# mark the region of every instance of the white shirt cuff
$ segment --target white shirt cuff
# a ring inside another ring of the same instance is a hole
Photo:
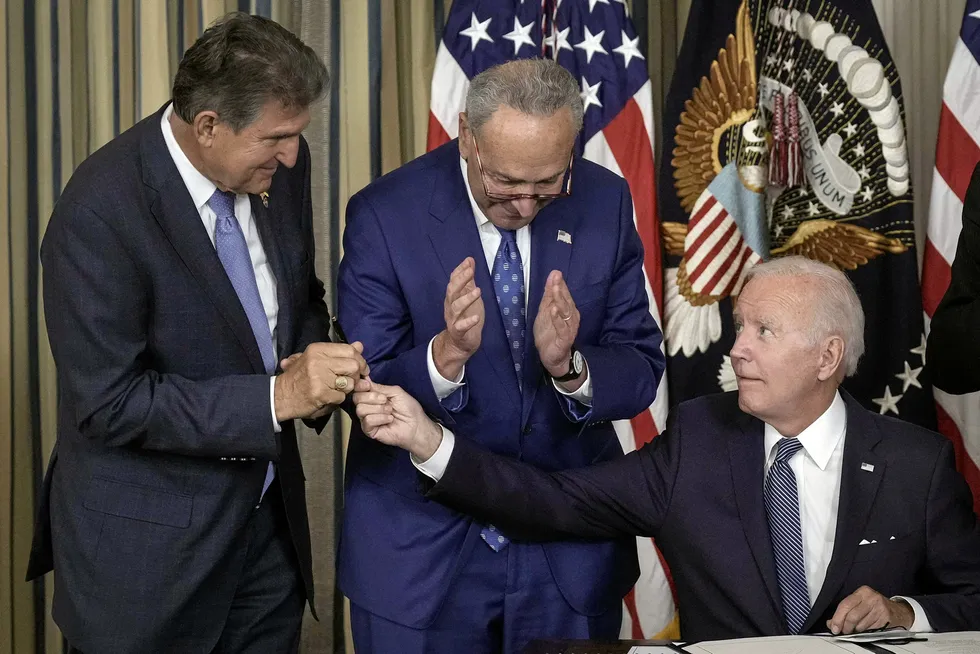
[[[586,406],[592,406],[593,393],[591,379],[586,363],[586,378],[582,385],[574,392],[570,392],[563,388],[560,383],[552,379],[553,385],[558,392]]]
[[[427,354],[427,365],[429,377],[437,398],[441,401],[463,386],[462,380],[465,374],[465,364],[461,370],[458,379],[454,381],[447,380],[440,374],[435,365],[433,357],[433,345],[435,337],[428,343]]]
[[[916,632],[933,632],[934,630],[923,608],[916,600],[903,596],[897,596],[890,598],[894,601],[902,600],[909,604],[912,608],[914,613],[914,621],[909,631]]]
[[[270,378],[270,401],[272,420],[275,433],[281,433],[281,426],[276,418],[275,401],[275,387],[276,377],[274,376]]]
[[[454,448],[455,438],[453,433],[440,424],[442,432],[442,441],[434,454],[427,460],[423,462],[417,461],[414,455],[410,455],[412,463],[418,470],[438,483],[444,474],[452,454]]]

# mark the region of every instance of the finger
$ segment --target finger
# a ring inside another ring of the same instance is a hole
[[[845,617],[843,622],[842,631],[845,634],[850,634],[858,631],[857,626],[861,621],[871,613],[872,605],[867,602],[862,602],[852,609]]]
[[[395,418],[390,414],[373,414],[360,419],[363,431],[372,438],[376,438],[375,430],[392,422]]]
[[[386,402],[382,404],[368,403],[360,403],[356,404],[355,412],[358,418],[363,418],[370,415],[387,414],[391,414],[393,412],[389,404]]]
[[[482,292],[480,288],[476,287],[469,292],[461,296],[452,302],[450,309],[453,316],[457,317],[461,315],[479,299]]]
[[[317,363],[320,367],[314,368],[320,372],[326,380],[328,384],[333,385],[333,377],[342,375],[353,378],[357,378],[360,376],[361,366],[358,361],[353,359],[335,358],[330,358]]]
[[[877,629],[886,626],[887,622],[887,611],[880,603],[876,602],[871,605],[867,614],[856,623],[855,628],[855,632],[862,632],[871,629]]]
[[[283,371],[287,370],[293,365],[302,357],[302,353],[295,353],[283,359],[280,363],[280,366]]]
[[[358,409],[361,405],[368,406],[384,406],[388,404],[388,396],[383,393],[376,391],[371,390],[367,391],[356,391],[354,394],[354,402]]]
[[[838,604],[836,611],[828,623],[831,632],[838,635],[842,630],[845,618],[854,607],[860,603],[860,599],[856,593],[852,593]]]
[[[364,345],[360,341],[356,341],[350,344],[353,349],[359,354],[363,354],[364,349]]]
[[[570,317],[562,315],[562,314],[557,305],[552,305],[551,315],[557,339],[566,344],[570,339],[571,333],[570,324]]]
[[[345,401],[346,395],[338,390],[327,388],[320,393],[317,398],[317,402],[319,406],[318,410],[322,409],[329,406],[339,406]]]
[[[456,321],[453,326],[455,331],[460,332],[465,332],[479,324],[481,317],[480,315],[472,315]]]
[[[372,388],[370,379],[366,376],[365,376],[355,382],[355,393],[364,392],[369,392]],[[356,396],[355,399],[356,402]]]
[[[446,297],[451,300],[456,298],[463,290],[467,283],[474,279],[473,266],[473,261],[472,257],[468,257],[452,272],[447,289]]]
[[[566,316],[576,311],[576,305],[569,289],[562,279],[556,288],[556,293],[559,298],[562,305],[568,308],[569,312]]]

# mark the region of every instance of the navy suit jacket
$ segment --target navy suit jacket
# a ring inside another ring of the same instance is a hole
[[[633,223],[632,204],[626,182],[605,168],[583,160],[575,162],[575,194],[547,205],[531,223],[531,262],[523,384],[519,386],[478,231],[460,169],[458,144],[453,141],[371,184],[350,200],[338,286],[339,319],[349,338],[363,341],[374,381],[402,386],[422,403],[428,412],[463,436],[509,458],[525,461],[545,470],[561,470],[624,456],[610,420],[630,418],[650,407],[664,368],[660,331],[650,314],[643,274],[643,250]],[[339,553],[339,584],[352,601],[373,613],[405,625],[422,628],[434,619],[459,566],[479,539],[481,525],[424,497],[408,454],[367,439],[355,425],[348,450],[344,523]],[[550,271],[561,270],[582,317],[576,344],[587,360],[594,390],[594,405],[585,420],[576,422],[543,370],[530,334]],[[436,397],[427,370],[428,341],[445,328],[443,304],[450,273],[469,255],[476,260],[476,280],[483,293],[486,315],[481,348],[466,364],[464,400],[450,412]],[[571,606],[584,614],[598,614],[618,604],[638,575],[634,539],[621,539],[601,543],[555,542],[545,548],[554,578]],[[559,229],[570,235],[571,244],[558,239]]]
[[[291,533],[311,609],[313,596],[309,532],[302,465],[291,420],[275,434],[270,405],[270,380],[245,313],[166,146],[160,126],[162,109],[107,144],[78,167],[56,205],[41,247],[46,325],[58,373],[58,436],[43,485],[28,579],[55,569],[53,615],[73,646],[92,652],[210,651],[219,637],[240,575],[246,550],[245,528],[261,492],[269,460],[275,462]],[[253,217],[278,284],[278,358],[303,350],[310,342],[327,340],[329,318],[314,270],[309,148],[302,140],[297,165],[274,174],[267,208],[252,196]]]
[[[683,639],[702,640],[786,634],[764,504],[764,424],[738,409],[737,392],[689,400],[673,409],[666,432],[638,451],[610,463],[574,471],[550,474],[492,454],[465,438],[458,439],[445,474],[427,496],[530,539],[567,538],[610,538],[627,534],[655,537],[676,582]],[[944,437],[917,426],[869,412],[842,391],[848,410],[835,544],[825,581],[803,631],[822,632],[840,601],[864,584],[887,596],[911,596],[920,603],[936,631],[980,630],[980,532],[968,487],[955,468],[953,447]]]

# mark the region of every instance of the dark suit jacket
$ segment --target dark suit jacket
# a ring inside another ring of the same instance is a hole
[[[78,167],[55,207],[41,247],[46,325],[58,373],[58,435],[43,486],[28,579],[54,569],[53,617],[74,647],[93,652],[209,652],[220,635],[241,571],[246,550],[245,527],[259,497],[269,460],[275,462],[291,533],[311,609],[313,598],[310,546],[303,473],[293,425],[287,421],[275,435],[270,406],[270,382],[246,316],[166,146],[160,126],[162,109],[107,144]],[[314,270],[309,151],[304,140],[294,169],[280,168],[273,178],[268,209],[253,196],[253,215],[277,282],[279,308],[277,334],[279,359],[327,337],[328,315]]]
[[[962,227],[954,260],[951,267],[951,276],[948,288],[933,316],[928,339],[927,358],[934,385],[948,393],[961,394],[980,390],[980,279],[980,164],[975,169],[965,198],[962,216]]]
[[[460,169],[458,144],[455,140],[371,184],[350,200],[338,286],[338,315],[349,338],[363,341],[374,381],[403,386],[439,419],[497,453],[550,470],[573,468],[624,456],[610,420],[630,418],[650,407],[664,368],[660,331],[650,314],[643,274],[643,249],[633,223],[632,205],[626,181],[601,166],[580,159],[574,163],[575,196],[547,205],[530,224],[531,252],[523,378],[519,386],[478,230]],[[407,453],[366,438],[354,424],[347,459],[345,511],[339,556],[338,582],[345,593],[360,607],[401,624],[424,629],[435,617],[469,547],[482,546],[479,523],[424,499]],[[595,392],[591,412],[571,416],[567,400],[559,398],[538,357],[531,332],[549,272],[561,270],[582,318],[575,343],[587,360]],[[618,606],[638,575],[634,538],[601,543],[557,542],[545,546],[550,569],[566,601],[579,612],[594,615]],[[464,389],[442,403],[437,399],[427,369],[428,342],[445,328],[443,303],[450,274],[468,255],[476,259],[476,282],[482,290],[486,313],[481,349],[467,362]]]
[[[763,499],[764,423],[739,411],[735,392],[695,399],[675,407],[666,432],[645,447],[619,460],[580,470],[549,474],[514,461],[490,454],[464,437],[459,438],[443,479],[430,490],[429,497],[532,539],[567,537],[606,538],[628,534],[655,537],[671,568],[677,587],[682,637],[695,640],[786,634]],[[848,410],[835,547],[824,584],[805,626],[806,632],[822,632],[840,601],[864,584],[888,596],[903,595],[919,600],[935,630],[980,629],[980,532],[967,485],[955,469],[952,445],[941,436],[916,426],[870,413],[842,391]],[[859,546],[862,539],[878,543]]]

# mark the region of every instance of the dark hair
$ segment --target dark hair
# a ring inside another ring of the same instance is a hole
[[[191,123],[200,112],[208,110],[215,111],[221,120],[237,132],[253,122],[269,100],[278,100],[285,108],[305,108],[320,99],[326,90],[329,78],[326,67],[314,51],[291,32],[275,22],[262,17],[238,12],[228,14],[214,22],[185,53],[178,67],[173,86],[174,111],[184,122]]]

